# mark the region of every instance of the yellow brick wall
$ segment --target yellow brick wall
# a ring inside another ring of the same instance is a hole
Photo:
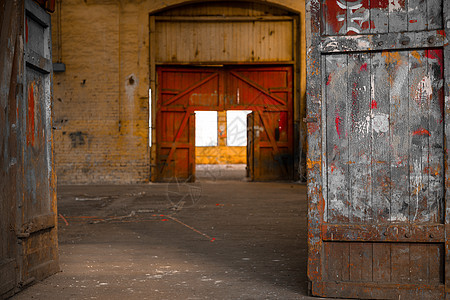
[[[57,50],[58,42],[58,28],[61,28],[61,61],[66,64],[66,72],[54,74],[54,127],[56,171],[59,183],[128,183],[149,181],[150,175],[150,163],[154,161],[154,149],[148,148],[148,93],[150,72],[149,61],[149,14],[173,5],[180,4],[187,1],[177,0],[116,1],[110,0],[63,0],[61,10],[61,26],[57,26],[58,10],[52,16],[52,32],[54,61],[58,60]],[[305,96],[305,41],[302,33],[301,46],[301,100],[296,106],[297,114],[295,119],[300,120],[300,111],[304,110]],[[304,33],[304,0],[276,0],[272,2],[300,13],[301,27]]]

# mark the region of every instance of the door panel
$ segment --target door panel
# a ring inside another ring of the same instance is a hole
[[[448,246],[445,198],[448,194],[448,176],[446,159],[449,109],[448,61],[443,60],[449,52],[445,33],[442,29],[442,12],[447,19],[449,5],[444,1],[380,1],[352,1],[310,0],[307,5],[309,20],[308,53],[308,141],[309,245],[308,276],[312,283],[312,295],[329,297],[397,299],[401,297],[428,299],[444,298],[447,279]]]
[[[292,179],[293,175],[293,142],[292,67],[256,67],[192,68],[161,67],[157,69],[159,84],[157,114],[158,134],[157,141],[157,170],[152,172],[152,180],[167,180],[173,177],[180,179],[193,178],[193,169],[195,155],[193,151],[195,142],[193,126],[187,126],[192,118],[188,116],[196,110],[251,110],[255,112],[252,149],[253,163],[250,169],[253,180],[269,180]]]

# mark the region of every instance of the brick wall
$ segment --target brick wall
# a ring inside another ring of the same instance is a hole
[[[126,183],[147,182],[150,177],[150,153],[155,153],[148,148],[148,108],[149,68],[149,13],[184,2],[180,0],[115,1],[111,0],[63,0],[61,8],[61,26],[58,26],[59,9],[52,16],[52,27],[54,62],[61,60],[66,66],[66,72],[54,74],[54,123],[55,157],[58,182],[63,184],[102,183]],[[274,0],[273,2],[289,7],[300,12],[302,21],[304,14],[304,0]],[[58,45],[61,45],[61,55],[57,54]],[[61,28],[60,43],[57,36]],[[306,58],[302,49],[302,61]],[[302,78],[302,88],[306,84]],[[300,99],[304,99],[303,92]]]

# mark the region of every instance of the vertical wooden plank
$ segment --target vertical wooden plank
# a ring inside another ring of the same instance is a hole
[[[443,28],[443,21],[442,16],[443,2],[447,1],[445,0],[427,0],[427,17],[426,22],[428,25],[428,30],[432,30],[441,29]]]
[[[370,93],[371,89],[370,74],[371,70],[369,54],[365,53],[361,54],[348,54],[348,85],[347,102],[349,102],[348,137],[348,150],[349,156],[348,161],[350,198],[349,217],[351,223],[358,223],[371,221],[372,217],[371,188],[371,134],[372,128],[370,111],[371,113],[371,108]]]
[[[408,27],[408,23],[407,10],[408,12],[407,1],[409,0],[390,0],[389,3],[389,33],[398,32],[402,32],[407,31]]]
[[[371,61],[371,99],[372,141],[372,204],[373,218],[374,222],[384,223],[389,220],[391,209],[391,185],[390,162],[390,144],[389,117],[390,113],[389,76],[386,62],[381,52],[373,53]]]
[[[333,281],[350,281],[350,243],[338,242],[332,242],[326,244],[325,249],[327,269],[327,276],[328,280]]]
[[[445,246],[445,271],[444,282],[447,288],[450,287],[450,171],[449,173],[450,157],[448,154],[450,147],[450,94],[450,48],[448,44],[444,48],[444,56],[444,100],[445,98],[444,107],[444,125],[444,136],[446,137],[444,141],[444,148],[446,152],[445,161],[445,168],[444,172],[445,176],[445,197],[444,201],[445,205],[444,215],[446,227]],[[446,36],[450,36],[450,1],[443,1],[443,16]],[[450,296],[448,292],[446,297]]]
[[[373,243],[373,282],[391,282],[391,245],[387,243]]]
[[[408,2],[407,7],[408,5],[408,31],[415,31],[426,30],[428,26],[427,17],[427,0],[407,0]]]
[[[429,271],[429,275],[428,280],[429,284],[439,284],[443,283],[444,273],[443,275],[444,267],[443,269],[444,264],[443,259],[444,254],[444,250],[441,244],[428,244],[427,247],[428,257]]]
[[[308,38],[306,39],[307,49],[307,70],[306,74],[308,82],[306,94],[307,96],[307,118],[315,118],[317,122],[307,122],[308,139],[307,158],[307,171],[308,219],[308,270],[307,268],[308,279],[314,282],[321,282],[323,279],[323,245],[321,228],[324,218],[325,203],[324,198],[323,175],[325,158],[322,138],[325,134],[325,130],[321,131],[321,126],[325,126],[326,119],[322,115],[326,113],[322,99],[322,65],[325,65],[322,61],[320,49],[321,35],[321,4],[319,0],[306,0],[305,13],[306,11],[306,34]],[[320,293],[324,293],[319,287],[315,292]]]
[[[327,124],[331,125],[326,127],[327,137],[327,177],[328,193],[327,198],[328,202],[327,209],[327,218],[329,223],[341,223],[348,222],[349,218],[349,169],[348,164],[349,158],[348,145],[348,128],[349,104],[347,100],[348,58],[346,54],[342,55],[330,55],[325,58],[326,64],[325,88],[326,90]]]
[[[391,282],[396,283],[408,283],[410,280],[410,253],[409,244],[399,243],[397,244],[395,243],[391,245]]]
[[[444,89],[443,85],[444,63],[443,51],[440,49],[425,50],[424,54],[427,66],[428,74],[432,83],[431,88],[429,112],[429,128],[430,132],[429,141],[429,151],[428,188],[428,209],[429,221],[435,223],[441,223],[442,219],[441,214],[443,206],[444,192],[444,116]]]
[[[387,33],[389,25],[389,0],[370,0],[371,10],[371,17],[370,15],[371,31],[373,33]]]
[[[425,222],[429,221],[428,206],[427,204],[428,200],[428,178],[429,142],[430,132],[428,111],[429,113],[432,80],[428,75],[425,53],[425,50],[415,50],[410,52],[409,57],[409,130],[408,130],[410,149],[409,160],[410,180],[410,197],[409,218],[410,222]]]
[[[397,222],[403,222],[408,221],[409,213],[409,165],[408,161],[409,157],[409,137],[408,124],[409,120],[408,103],[408,77],[409,73],[408,60],[408,53],[402,52],[394,52],[384,51],[383,54],[389,72],[390,92],[390,132],[391,154],[391,164],[390,168],[391,178],[391,210],[390,221]]]
[[[349,267],[350,265],[350,281],[355,282],[371,282],[372,280],[373,267],[372,262],[373,262],[372,249],[372,243],[349,243],[350,248],[349,253],[350,251]]]
[[[429,273],[428,245],[418,244],[410,244],[410,279],[411,283],[416,283],[423,284],[428,283]]]

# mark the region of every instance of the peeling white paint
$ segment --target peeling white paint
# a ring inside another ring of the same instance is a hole
[[[378,133],[385,133],[389,131],[389,115],[382,113],[378,113],[374,115],[372,119],[372,129]]]
[[[391,12],[398,11],[402,9],[402,6],[400,4],[400,0],[391,0],[389,4],[389,12]]]

